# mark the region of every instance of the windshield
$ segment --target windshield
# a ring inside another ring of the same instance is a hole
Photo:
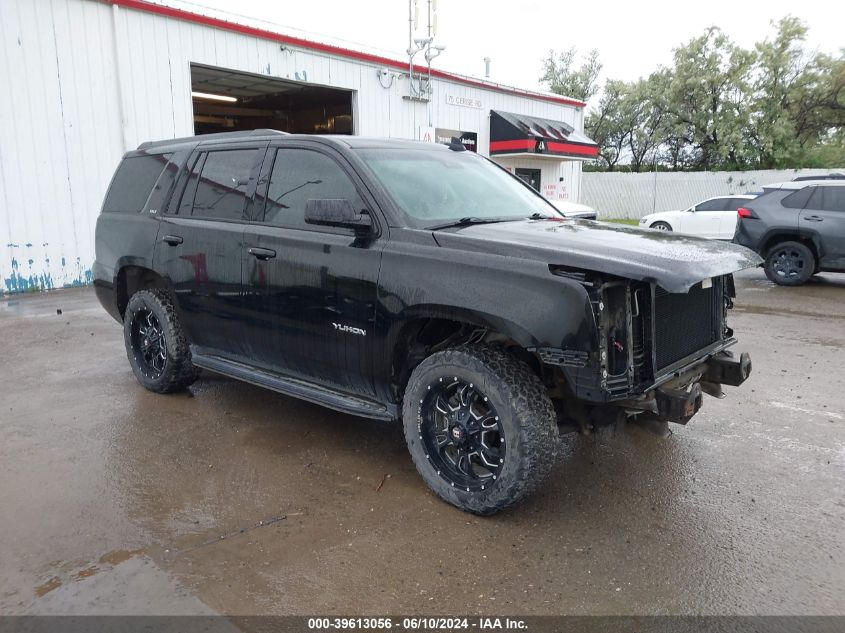
[[[398,149],[361,149],[358,153],[402,210],[418,225],[423,226],[471,217],[475,219],[520,219],[538,213],[544,216],[560,217],[559,213],[539,195],[502,169],[472,152],[437,151],[433,149]]]

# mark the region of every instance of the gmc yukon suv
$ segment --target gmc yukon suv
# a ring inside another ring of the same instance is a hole
[[[752,369],[748,355],[727,351],[736,342],[725,318],[734,296],[733,271],[760,264],[759,257],[744,247],[654,231],[565,218],[532,189],[490,161],[461,147],[355,137],[303,136],[260,130],[145,143],[125,155],[114,176],[97,223],[95,285],[100,302],[123,326],[127,357],[138,380],[145,388],[166,394],[189,386],[201,368],[356,415],[402,422],[409,451],[422,478],[442,499],[466,511],[487,515],[515,502],[542,484],[553,466],[561,428],[587,430],[635,416],[656,426],[688,422],[702,405],[702,393],[722,396],[722,385],[741,385]]]

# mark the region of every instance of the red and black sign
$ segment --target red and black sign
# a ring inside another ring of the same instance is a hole
[[[534,154],[565,157],[592,158],[598,155],[598,145],[583,134],[577,132],[567,123],[497,111],[491,111],[490,128],[490,155],[523,154]]]

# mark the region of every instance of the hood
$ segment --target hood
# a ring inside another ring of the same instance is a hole
[[[438,232],[433,235],[442,247],[492,252],[502,255],[540,260],[548,264],[565,266],[608,274],[630,279],[656,283],[669,292],[686,293],[691,286],[705,279],[759,265],[763,260],[752,251],[734,244],[694,237],[606,223],[571,220],[524,220],[520,221],[473,225]]]

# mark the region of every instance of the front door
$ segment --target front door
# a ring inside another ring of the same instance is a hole
[[[829,186],[817,186],[804,209],[800,212],[799,225],[801,230],[817,234],[821,248],[820,267],[841,270],[845,270],[845,185],[831,185]]]
[[[718,198],[705,201],[700,203],[686,212],[682,214],[680,231],[682,232],[702,237],[713,238],[720,238],[720,227],[724,210],[724,201]]]
[[[541,182],[541,170],[537,169],[515,168],[515,175],[521,179],[537,191],[540,192]]]
[[[316,382],[351,393],[372,396],[373,336],[382,241],[378,237],[357,238],[352,230],[305,224],[304,218],[306,200],[313,198],[348,199],[357,210],[365,209],[373,215],[373,206],[363,194],[358,178],[343,165],[340,158],[309,145],[297,146],[287,145],[269,149],[256,195],[255,222],[245,232],[243,256],[245,284],[244,307],[251,325],[248,334],[248,352],[252,359],[270,370]]]
[[[154,269],[169,281],[174,292],[190,342],[207,352],[237,357],[242,348],[239,319],[241,308],[241,257],[246,208],[253,191],[264,148],[236,146],[231,148],[196,152],[189,160],[189,170],[178,186],[165,215],[161,216],[154,260]]]

